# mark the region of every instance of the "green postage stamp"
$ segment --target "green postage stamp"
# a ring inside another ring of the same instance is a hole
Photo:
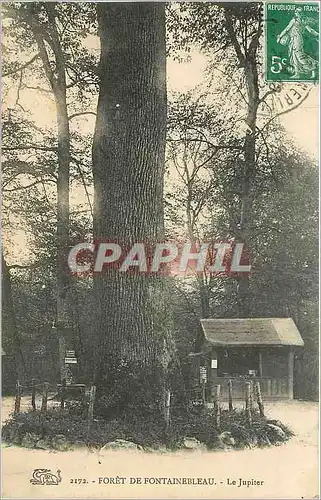
[[[265,21],[266,26],[265,39],[265,68],[267,81],[276,81],[319,82],[319,2],[279,2],[267,2],[265,5]]]

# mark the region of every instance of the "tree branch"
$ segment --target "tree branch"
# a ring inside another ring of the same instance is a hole
[[[245,56],[242,51],[239,43],[236,36],[235,30],[234,30],[232,17],[227,7],[224,6],[225,20],[225,26],[227,31],[235,50],[238,59],[241,66],[244,66],[245,62]]]
[[[37,262],[32,264],[26,265],[15,264],[11,265],[7,265],[7,269],[10,271],[12,269],[33,269],[39,267],[40,267],[44,264],[43,263]]]
[[[30,90],[34,90],[45,93],[48,93],[52,95],[52,90],[50,90],[43,88],[39,86],[33,86],[25,85],[24,83],[23,87],[26,89]]]
[[[19,83],[17,91],[17,95],[15,105],[20,107],[24,113],[26,111],[23,107],[19,101],[20,101],[20,94],[22,87],[22,83],[23,71],[21,71],[20,74]]]
[[[96,113],[92,111],[86,111],[82,112],[78,112],[73,114],[68,117],[69,120],[71,120],[76,117],[86,115],[92,115],[96,116]]]
[[[31,149],[43,151],[48,151],[57,152],[57,147],[44,146],[34,145],[27,145],[25,146],[2,146],[2,150],[5,151],[25,150],[29,150]]]
[[[75,164],[81,179],[86,195],[91,214],[93,217],[93,209],[89,194],[85,180],[83,174],[80,163],[76,158],[72,157],[71,159]]]
[[[33,63],[39,56],[39,53],[37,53],[37,54],[24,64],[15,69],[5,72],[1,75],[4,77],[14,74],[23,70]]]
[[[200,142],[206,144],[211,148],[215,149],[216,151],[218,150],[222,150],[226,149],[231,150],[235,149],[238,150],[243,150],[243,146],[233,145],[216,145],[206,139],[196,138],[186,138],[170,139],[169,137],[168,141],[171,142],[185,142],[183,141],[190,142]]]
[[[28,185],[24,186],[18,186],[14,188],[5,188],[4,187],[3,192],[13,192],[25,189],[27,189],[36,185],[40,183],[42,181],[38,180],[33,182]]]
[[[32,187],[36,185],[44,182],[48,183],[52,183],[56,184],[56,181],[52,179],[48,178],[47,179],[41,178],[42,179],[38,179],[27,185],[23,186],[24,185],[13,187],[15,188],[3,188],[3,192],[15,192],[21,190],[27,189]],[[10,184],[10,182],[6,184],[6,185]],[[20,175],[22,174],[17,174]]]

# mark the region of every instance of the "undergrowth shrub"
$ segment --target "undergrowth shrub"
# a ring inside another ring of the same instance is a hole
[[[45,419],[41,420],[39,411],[31,411],[18,414],[13,416],[4,424],[2,434],[4,442],[20,444],[24,435],[31,434],[43,438],[51,439],[58,435],[64,435],[71,445],[81,442],[91,446],[101,447],[108,442],[120,439],[131,441],[145,448],[153,448],[166,447],[173,450],[183,448],[185,437],[194,438],[211,450],[223,448],[226,444],[222,439],[222,433],[228,433],[233,440],[233,447],[238,448],[279,444],[289,439],[293,433],[279,421],[271,421],[253,411],[251,427],[248,423],[245,411],[222,411],[220,429],[215,428],[213,412],[202,409],[194,409],[172,412],[170,429],[165,433],[161,414],[157,417],[149,415],[127,414],[121,418],[103,419],[95,419],[89,433],[87,429],[87,402],[80,404],[70,405],[65,410],[57,409],[48,409]]]

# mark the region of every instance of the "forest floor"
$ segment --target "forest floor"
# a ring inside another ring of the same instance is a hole
[[[295,435],[291,440],[280,446],[239,450],[206,452],[202,451],[158,452],[128,451],[91,451],[85,448],[62,452],[39,450],[32,450],[3,444],[2,455],[2,498],[213,498],[318,498],[318,404],[313,402],[293,401],[291,402],[266,403],[266,412],[269,417],[277,419],[286,424],[294,431]],[[55,475],[60,468],[62,480],[59,485],[43,486],[33,485],[29,482],[35,468],[49,468]],[[156,482],[156,478],[215,478],[215,485],[198,484],[190,485],[151,484]],[[14,400],[10,397],[4,397],[2,403],[2,420],[6,419],[13,408]],[[253,480],[260,484],[240,485],[240,478],[245,481]],[[23,397],[21,409],[28,409],[28,401]],[[74,484],[73,480],[77,478],[87,480],[82,484]],[[141,478],[141,484],[129,484],[135,480],[129,478]],[[112,484],[111,477],[116,484]]]

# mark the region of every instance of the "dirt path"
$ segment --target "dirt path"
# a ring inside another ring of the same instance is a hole
[[[2,451],[3,465],[3,475],[2,498],[9,498],[259,498],[318,498],[318,407],[316,403],[295,401],[286,403],[276,403],[266,406],[269,416],[279,419],[290,426],[297,435],[283,446],[260,449],[233,451],[203,452],[155,453],[110,451],[106,452],[91,452],[85,449],[66,452],[51,452],[40,450],[29,450],[17,447],[4,447]],[[62,480],[58,485],[45,486],[31,485],[30,479],[35,468],[48,468],[55,474],[60,468]],[[7,416],[12,406],[12,399],[5,398],[3,404],[3,417]],[[78,478],[87,481],[83,484],[75,484],[70,481]],[[256,482],[250,485],[246,484],[239,486],[241,477],[243,481]],[[215,484],[206,484],[207,478],[215,478]],[[141,478],[141,484],[134,483],[131,478]],[[183,484],[194,477],[194,485]],[[170,480],[179,484],[161,484]]]

